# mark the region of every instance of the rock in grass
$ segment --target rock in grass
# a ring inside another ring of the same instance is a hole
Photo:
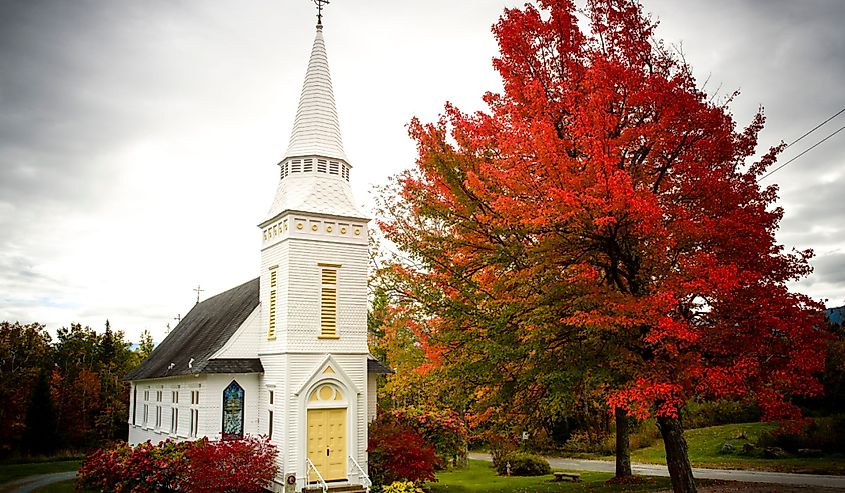
[[[764,452],[764,457],[774,459],[778,459],[787,457],[787,453],[783,449],[779,447],[766,447],[763,452]]]

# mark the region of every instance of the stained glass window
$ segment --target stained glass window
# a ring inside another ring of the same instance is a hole
[[[233,380],[223,392],[223,425],[222,434],[224,439],[231,438],[243,438],[244,406],[244,389]]]

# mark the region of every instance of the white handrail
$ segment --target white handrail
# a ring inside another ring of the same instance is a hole
[[[310,471],[313,470],[316,474],[318,479],[318,483],[323,491],[325,493],[328,491],[328,486],[324,479],[319,471],[310,459],[306,457],[307,470],[306,471],[306,483],[310,483]]]
[[[373,484],[371,480],[367,474],[354,458],[355,457],[349,456],[349,458],[354,465],[365,482],[364,487],[368,493],[370,488]]]

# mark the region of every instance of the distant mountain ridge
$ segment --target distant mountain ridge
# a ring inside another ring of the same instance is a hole
[[[827,317],[830,322],[836,325],[842,325],[845,320],[845,306],[839,307],[826,309],[825,312]]]

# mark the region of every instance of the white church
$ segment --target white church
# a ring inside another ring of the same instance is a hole
[[[280,163],[279,185],[266,218],[259,224],[261,241],[259,277],[198,303],[140,366],[124,378],[131,383],[129,410],[129,443],[134,445],[148,440],[157,443],[166,439],[182,440],[267,435],[278,448],[280,473],[272,485],[273,492],[360,486],[359,491],[369,485],[367,453],[368,424],[376,414],[376,375],[391,372],[368,353],[367,336],[368,219],[355,207],[349,182],[351,167],[344,154],[321,25],[319,21],[287,153]]]

